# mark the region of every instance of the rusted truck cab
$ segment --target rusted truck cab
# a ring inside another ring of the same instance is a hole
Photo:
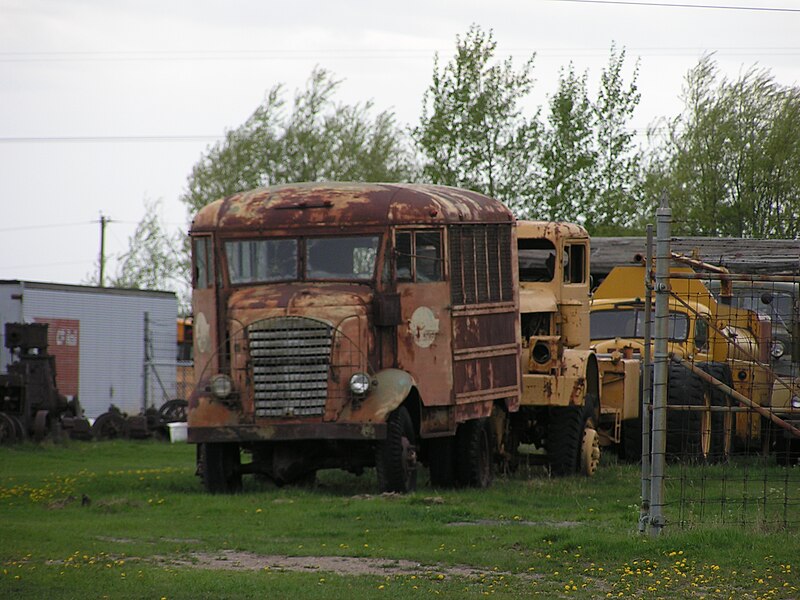
[[[520,221],[517,227],[519,274],[520,316],[522,347],[520,358],[523,386],[520,409],[511,419],[509,450],[518,444],[546,451],[546,459],[553,474],[564,475],[579,472],[592,476],[597,468],[600,450],[596,429],[600,416],[600,401],[597,363],[594,354],[589,348],[589,310],[590,290],[589,267],[589,236],[585,229],[575,224],[550,222]]]
[[[192,224],[195,389],[188,406],[188,440],[198,445],[198,470],[208,492],[234,492],[241,488],[243,474],[254,473],[282,484],[309,480],[319,469],[340,468],[357,473],[375,465],[381,490],[405,492],[415,488],[418,462],[429,464],[434,484],[488,485],[497,444],[488,420],[493,411],[517,411],[519,396],[519,333],[514,272],[513,216],[501,203],[476,193],[435,186],[329,183],[280,186],[237,194],[204,207]],[[252,457],[243,463],[242,450]]]

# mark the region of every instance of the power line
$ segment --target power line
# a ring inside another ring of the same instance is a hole
[[[382,60],[429,59],[434,53],[450,53],[450,48],[406,50],[396,49],[362,51],[358,49],[277,50],[185,51],[156,50],[150,51],[63,51],[41,52],[0,52],[0,62],[125,62],[148,61],[162,62],[177,61],[212,61],[329,60]],[[508,56],[535,53],[540,56],[553,57],[568,55],[598,56],[607,54],[609,48],[581,47],[550,47],[546,48],[511,48],[501,54]],[[731,47],[715,49],[717,53],[751,55],[794,55],[800,52],[800,47],[792,46],[777,47]],[[683,55],[709,49],[694,47],[627,47],[628,51],[646,55],[650,54],[665,55]],[[549,0],[553,1],[633,5],[640,6],[662,6],[681,7],[676,4],[628,2],[609,0]],[[715,8],[711,6],[686,5],[695,8]],[[799,12],[800,9],[772,9]]]
[[[7,143],[118,143],[142,143],[218,141],[225,137],[221,135],[212,135],[153,135],[131,136],[45,136],[37,137],[33,136],[21,137],[0,137],[0,144]]]
[[[593,4],[618,5],[633,6],[659,7],[676,8],[708,9],[727,10],[735,10],[759,12],[775,12],[800,13],[800,9],[794,8],[770,7],[762,7],[727,5],[687,4],[681,3],[659,2],[651,2],[645,1],[641,2],[620,0],[547,0],[551,2],[568,3]]]
[[[95,222],[85,221],[83,222],[78,222],[54,224],[31,225],[0,228],[0,232],[6,232],[41,229],[58,228],[88,225]]]

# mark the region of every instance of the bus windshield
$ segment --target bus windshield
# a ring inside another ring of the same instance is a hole
[[[380,236],[358,236],[352,237],[290,238],[226,241],[225,247],[230,283],[234,285],[263,282],[307,280],[372,280],[374,273]],[[301,256],[304,270],[301,275]]]

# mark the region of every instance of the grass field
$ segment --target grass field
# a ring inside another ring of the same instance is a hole
[[[490,490],[434,490],[425,484],[426,474],[420,473],[420,490],[409,496],[376,496],[373,472],[357,477],[337,472],[321,472],[315,488],[278,488],[246,477],[244,494],[236,496],[207,496],[194,475],[194,446],[120,441],[0,448],[0,598],[344,598],[499,597],[624,598],[795,598],[800,596],[800,536],[794,531],[765,532],[754,527],[713,524],[686,529],[668,528],[657,540],[636,534],[640,479],[637,466],[604,464],[593,481],[580,478],[549,479],[542,473],[497,480]]]

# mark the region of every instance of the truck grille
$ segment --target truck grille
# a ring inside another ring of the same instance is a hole
[[[312,416],[324,414],[327,396],[328,374],[330,362],[333,327],[323,322],[303,317],[278,317],[257,322],[247,327],[255,396],[255,412],[257,417],[294,416]]]

